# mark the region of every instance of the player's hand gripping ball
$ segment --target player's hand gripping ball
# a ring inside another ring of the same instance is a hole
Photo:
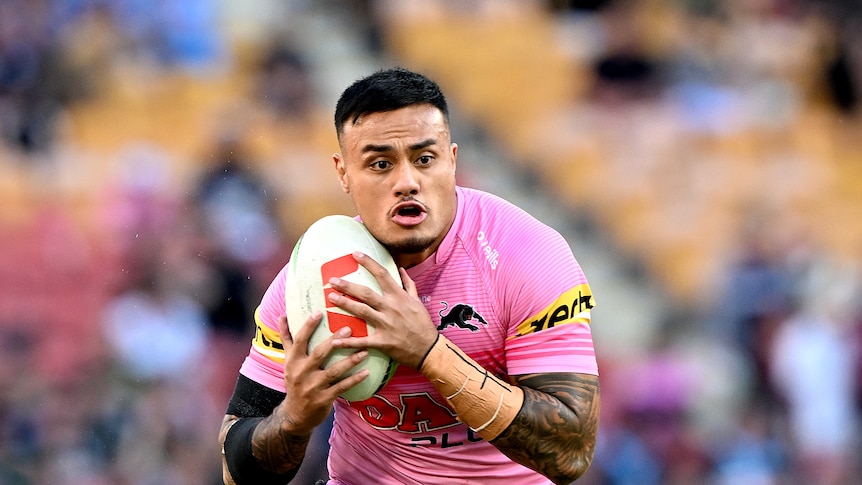
[[[350,327],[355,338],[373,334],[376,329],[364,320],[328,302],[328,294],[333,291],[328,282],[330,278],[335,277],[366,286],[379,293],[383,293],[375,277],[352,258],[353,251],[359,251],[369,256],[386,268],[396,281],[401,282],[397,267],[388,251],[375,239],[361,222],[348,216],[333,215],[322,218],[311,225],[299,239],[290,257],[285,284],[286,312],[290,332],[295,335],[313,312],[317,310],[322,312],[323,318],[309,340],[309,352],[327,338],[345,326]],[[342,378],[368,368],[370,375],[340,396],[350,401],[360,401],[370,397],[388,382],[396,368],[396,362],[377,349],[368,349],[368,356],[364,361],[350,369]],[[357,349],[334,349],[322,366],[326,368],[357,351]]]

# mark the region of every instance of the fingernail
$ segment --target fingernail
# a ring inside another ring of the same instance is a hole
[[[350,335],[351,334],[351,330],[350,327],[343,327],[337,331],[339,336],[343,336],[345,337]]]
[[[360,259],[364,257],[364,255],[362,252],[356,251],[354,252],[353,253],[353,257],[356,259]]]
[[[337,277],[332,277],[331,279],[330,277],[329,283],[332,285],[337,285],[340,283],[340,279]]]

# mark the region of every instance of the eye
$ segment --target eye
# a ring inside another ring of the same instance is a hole
[[[391,165],[389,161],[384,159],[380,159],[375,161],[370,164],[370,168],[377,170],[384,170],[388,169]]]
[[[420,157],[416,160],[415,164],[421,166],[426,166],[430,164],[434,161],[434,157],[430,155],[424,155]]]

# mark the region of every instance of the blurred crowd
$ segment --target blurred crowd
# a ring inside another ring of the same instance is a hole
[[[602,376],[603,406],[598,452],[585,484],[843,485],[862,482],[862,272],[862,124],[859,107],[862,82],[862,4],[853,0],[530,0],[339,1],[75,0],[0,0],[0,485],[82,484],[173,485],[221,483],[216,433],[251,337],[253,308],[305,225],[327,212],[351,213],[326,163],[336,147],[331,123],[332,93],[352,80],[345,66],[366,58],[421,69],[441,81],[458,116],[471,125],[458,144],[500,146],[516,182],[548,194],[581,232],[576,237],[598,239],[628,271],[629,283],[660,290],[663,312],[634,352],[618,352],[603,327],[615,326],[613,308],[602,308],[601,295],[615,288],[599,287],[594,329]],[[325,443],[319,437],[296,484],[321,479]]]

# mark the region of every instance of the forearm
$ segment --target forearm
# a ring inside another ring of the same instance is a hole
[[[491,374],[468,356],[444,336],[438,335],[437,339],[425,356],[419,369],[446,399],[456,412],[459,420],[467,425],[485,439],[490,441],[495,438],[509,425],[519,412],[524,400],[524,393],[520,388],[502,380]]]
[[[272,479],[272,483],[286,483],[298,469],[305,455],[306,448],[312,431],[296,427],[289,420],[288,413],[281,412],[284,394],[269,389],[240,375],[221,427],[219,442],[223,455],[223,474],[224,482],[229,485],[241,485],[246,482],[255,483],[267,483],[255,471],[262,471],[262,475],[276,475]],[[250,475],[252,479],[242,480],[242,475]]]
[[[599,407],[598,381],[595,376],[570,373],[538,374],[516,378],[514,383],[507,383],[489,373],[444,337],[440,336],[419,368],[446,398],[461,420],[515,461],[544,474],[558,483],[569,483],[583,474],[590,465],[594,451]]]
[[[283,414],[276,411],[261,421],[255,429],[252,438],[252,447],[254,456],[261,464],[265,468],[276,473],[285,473],[297,470],[303,460],[311,435],[312,429],[301,430]]]
[[[220,447],[222,451],[221,462],[222,460],[223,481],[224,485],[236,485],[236,483],[231,475],[228,467],[226,453],[224,447],[224,445],[227,433],[233,424],[235,424],[239,417],[234,415],[225,415],[221,427],[218,438],[219,447]]]
[[[599,416],[600,400],[598,377],[584,374],[539,374],[517,378],[517,383],[524,391],[525,399],[521,410],[512,422],[492,443],[512,460],[546,475],[556,483],[570,483],[585,473],[591,464],[594,455]]]
[[[277,413],[265,418],[244,418],[228,415],[224,419],[220,436],[223,453],[223,475],[225,483],[229,485],[247,483],[286,483],[294,476],[302,462],[311,434],[297,434],[289,431],[290,427]]]

